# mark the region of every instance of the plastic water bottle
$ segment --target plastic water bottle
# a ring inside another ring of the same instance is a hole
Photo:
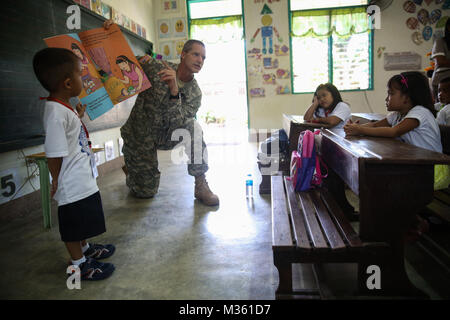
[[[248,174],[246,178],[246,198],[253,198],[253,181],[252,174]]]

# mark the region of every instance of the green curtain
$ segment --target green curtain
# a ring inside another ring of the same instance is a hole
[[[221,18],[198,19],[194,19],[190,21],[190,34],[195,36],[195,38],[209,44],[221,42],[228,42],[243,39],[242,19],[240,15],[238,16],[232,16]]]
[[[296,11],[292,13],[292,37],[306,37],[327,38],[333,34],[341,38],[346,38],[354,34],[358,34],[370,31],[370,24],[365,7],[358,7],[354,8],[332,9],[321,10],[301,11]]]

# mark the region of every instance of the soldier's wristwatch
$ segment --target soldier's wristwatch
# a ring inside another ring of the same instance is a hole
[[[180,94],[178,91],[177,95],[171,95],[170,93],[170,99],[179,99],[180,98]]]

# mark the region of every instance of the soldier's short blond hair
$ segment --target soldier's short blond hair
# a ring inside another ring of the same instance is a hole
[[[205,46],[203,42],[198,40],[192,39],[190,40],[188,40],[184,45],[182,51],[183,52],[187,53],[191,51],[194,44],[198,44],[204,47],[205,49]]]

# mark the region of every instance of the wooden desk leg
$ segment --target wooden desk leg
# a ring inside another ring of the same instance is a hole
[[[279,282],[278,287],[276,291],[276,298],[278,300],[277,295],[281,295],[285,294],[292,295],[293,291],[292,280],[292,263],[285,259],[282,254],[278,254],[274,253],[274,264],[278,271],[279,277]]]
[[[39,168],[41,199],[43,212],[44,224],[44,228],[51,229],[51,207],[50,186],[49,171],[46,159],[36,159],[37,164]]]
[[[360,237],[365,242],[387,242],[392,247],[384,257],[369,257],[358,266],[359,291],[371,295],[387,295],[417,297],[422,298],[426,295],[411,283],[406,273],[404,262],[404,256],[405,234],[410,227],[415,215],[428,203],[433,199],[434,167],[422,165],[406,165],[402,166],[388,165],[366,165],[360,172]],[[370,275],[366,269],[371,265],[378,265],[381,273],[381,290],[367,288],[366,282]]]

